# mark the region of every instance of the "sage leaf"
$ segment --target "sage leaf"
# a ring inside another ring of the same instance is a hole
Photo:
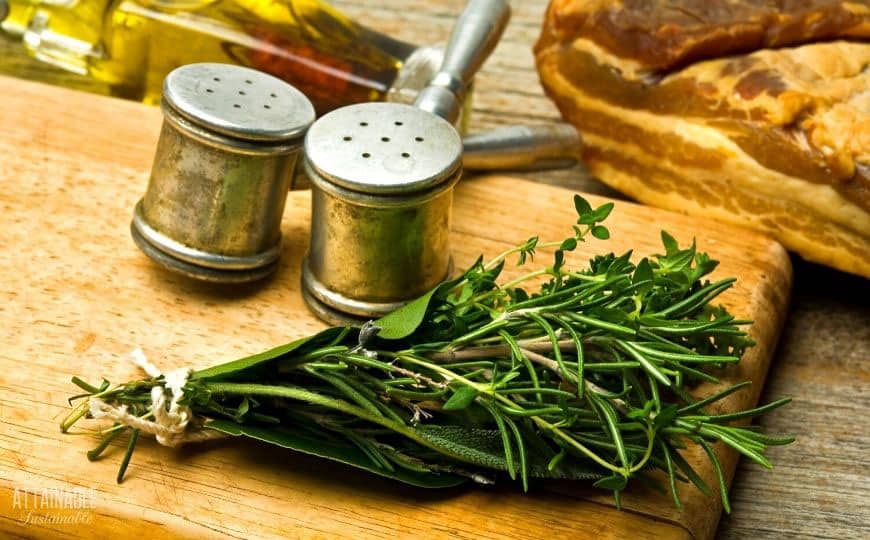
[[[443,488],[456,486],[466,482],[465,478],[453,474],[433,472],[429,473],[416,472],[401,468],[391,471],[382,467],[375,466],[371,459],[359,448],[351,444],[340,444],[335,442],[314,438],[304,432],[282,428],[267,428],[237,423],[227,420],[213,420],[206,424],[208,428],[233,436],[244,436],[274,445],[342,463],[415,486],[427,488]]]
[[[450,452],[462,456],[464,462],[488,468],[507,472],[508,468],[505,458],[502,436],[499,430],[474,428],[459,426],[420,425],[416,428],[418,433],[435,445],[450,449]],[[569,464],[564,460],[551,470],[548,467],[552,454],[545,453],[541,447],[537,446],[536,451],[528,453],[528,472],[530,477],[537,478],[585,480],[597,479],[603,476],[599,469],[588,463],[581,461],[573,461]],[[519,470],[520,464],[515,461],[514,467]]]
[[[306,346],[315,346],[321,343],[328,342],[341,333],[345,329],[341,327],[334,327],[308,337],[302,338],[287,344],[256,354],[247,357],[194,372],[190,377],[190,381],[199,380],[229,380],[242,375],[252,369],[261,367],[265,364],[287,358],[302,351]]]
[[[453,280],[438,285],[427,293],[376,321],[375,325],[380,328],[378,338],[389,340],[400,340],[411,336],[420,326],[424,322],[433,298],[443,295],[455,287],[459,280]]]

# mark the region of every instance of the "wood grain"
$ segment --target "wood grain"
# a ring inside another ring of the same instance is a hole
[[[869,281],[794,259],[795,283],[790,312],[762,400],[769,401],[787,395],[795,396],[793,404],[762,419],[767,430],[797,434],[796,444],[771,449],[770,454],[777,467],[772,473],[763,473],[752,464],[742,460],[731,492],[733,513],[721,520],[717,536],[723,539],[764,538],[870,538],[870,431],[866,427],[866,412],[870,407],[870,286]],[[474,104],[473,130],[501,124],[546,122],[559,117],[556,108],[544,97],[535,72],[531,48],[539,30],[547,0],[526,0],[513,3],[513,18],[498,49],[479,75]],[[334,5],[370,26],[406,40],[422,43],[442,43],[464,0],[330,0]],[[0,38],[0,72],[101,92],[100,86],[25,57],[19,44]],[[612,190],[588,177],[580,167],[564,171],[519,174],[534,181],[618,197]],[[5,126],[0,125],[0,139],[5,138]],[[83,348],[88,340],[83,338],[78,347]],[[0,177],[0,187],[8,181]]]
[[[492,490],[466,488],[440,493],[409,489],[334,464],[235,440],[172,452],[149,441],[141,445],[125,486],[113,484],[118,452],[98,463],[88,463],[82,454],[95,443],[93,436],[63,436],[56,423],[69,410],[64,399],[74,390],[68,381],[73,373],[92,381],[104,376],[118,382],[139,376],[123,359],[133,347],[142,346],[158,364],[168,368],[184,364],[197,368],[262,350],[320,329],[323,325],[307,311],[299,295],[299,265],[308,240],[309,192],[291,192],[283,227],[285,242],[282,268],[264,284],[228,289],[192,282],[161,270],[135,248],[127,233],[131,208],[144,191],[161,119],[159,111],[142,105],[0,77],[0,94],[7,95],[6,107],[0,110],[0,174],[5,192],[0,213],[3,285],[0,320],[9,337],[0,357],[0,394],[3,410],[0,432],[0,531],[33,533],[14,504],[15,489],[82,486],[98,490],[88,529],[57,525],[51,530],[74,535],[119,533],[122,523],[135,523],[147,532],[169,531],[186,537],[215,533],[233,536],[407,536],[520,538],[546,535],[617,538],[631,532],[642,537],[712,537],[720,511],[718,500],[684,488],[684,512],[672,508],[667,496],[634,489],[624,497],[625,511],[614,510],[609,495],[572,484],[540,484],[529,497],[508,486]],[[752,232],[622,202],[613,213],[612,241],[604,246],[584,246],[580,258],[604,249],[650,254],[659,250],[658,228],[665,227],[684,243],[694,238],[724,262],[718,275],[738,275],[741,281],[724,299],[737,316],[757,319],[750,332],[760,344],[724,376],[727,381],[754,379],[756,386],[735,396],[727,407],[748,406],[756,402],[784,314],[790,283],[790,265],[780,245]],[[504,177],[467,179],[456,192],[453,253],[460,268],[482,253],[495,253],[533,234],[560,238],[573,220],[572,192]],[[713,471],[696,456],[689,456],[712,484]],[[737,461],[732,453],[722,455],[727,470],[732,472]]]

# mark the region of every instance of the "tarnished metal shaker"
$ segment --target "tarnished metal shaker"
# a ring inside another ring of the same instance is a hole
[[[446,120],[413,106],[387,103],[367,103],[345,107],[321,117],[308,132],[305,143],[305,170],[312,183],[312,223],[310,251],[303,266],[303,292],[309,305],[320,317],[333,322],[379,317],[428,290],[447,277],[450,270],[449,237],[453,189],[461,174],[462,142],[456,130]]]
[[[281,80],[256,70],[224,64],[203,63],[183,66],[170,73],[165,80],[162,105],[164,121],[146,194],[136,207],[131,229],[134,240],[147,255],[168,269],[200,280],[229,283],[247,282],[263,278],[276,268],[280,254],[281,236],[280,225],[288,190],[305,135],[315,116],[312,104],[302,93]]]
[[[310,307],[321,317],[334,323],[378,318],[428,290],[447,277],[450,271],[449,239],[453,189],[461,174],[463,143],[453,124],[473,75],[495,47],[511,14],[507,0],[469,0],[453,29],[441,67],[418,96],[414,106],[393,103],[361,104],[341,108],[319,119],[310,129],[305,142],[305,171],[312,183],[312,219],[311,246],[302,271],[303,293]]]

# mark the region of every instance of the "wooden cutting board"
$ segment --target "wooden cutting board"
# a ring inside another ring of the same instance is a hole
[[[192,282],[159,269],[134,246],[127,230],[134,204],[144,192],[162,116],[156,108],[0,77],[0,276],[0,327],[4,336],[0,359],[0,532],[34,537],[56,533],[77,537],[107,536],[148,538],[162,533],[185,537],[255,537],[596,538],[711,538],[719,520],[720,502],[683,487],[684,510],[677,512],[663,494],[635,489],[624,496],[624,511],[614,509],[609,495],[577,484],[536,484],[526,496],[513,486],[432,491],[410,488],[335,464],[249,442],[228,441],[171,451],[150,441],[141,441],[123,486],[114,483],[122,448],[114,447],[103,460],[89,464],[84,453],[96,443],[93,435],[60,435],[57,423],[68,413],[66,398],[77,390],[68,381],[74,373],[94,382],[105,376],[115,383],[141,376],[125,359],[130,350],[141,346],[153,361],[165,369],[186,365],[198,368],[253,353],[323,328],[304,306],[299,293],[299,266],[308,238],[309,193],[291,192],[283,227],[285,242],[282,267],[274,278],[258,285],[227,289]],[[620,202],[608,223],[613,240],[582,245],[578,257],[607,250],[652,254],[659,251],[659,229],[667,229],[683,243],[696,237],[700,247],[723,262],[717,276],[737,275],[739,284],[722,299],[738,317],[756,320],[750,331],[759,344],[725,377],[730,381],[753,379],[756,385],[731,397],[728,407],[749,407],[757,401],[785,312],[791,284],[790,262],[780,244],[747,230]],[[506,177],[467,179],[457,187],[453,239],[455,260],[460,268],[482,254],[492,255],[534,234],[561,239],[574,221],[571,192]],[[737,457],[719,448],[730,479]],[[715,485],[712,470],[691,454],[708,483]]]

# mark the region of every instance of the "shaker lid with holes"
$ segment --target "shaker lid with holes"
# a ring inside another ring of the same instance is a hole
[[[291,85],[275,77],[256,70],[233,65],[213,63],[198,63],[183,66],[174,70],[165,78],[163,96],[166,104],[188,120],[204,128],[235,138],[254,141],[273,142],[285,142],[302,138],[315,117],[314,108],[306,96]]]
[[[370,194],[412,193],[432,188],[453,177],[461,168],[462,142],[454,127],[446,120],[412,106],[393,103],[364,103],[341,108],[322,117],[309,129],[305,142],[305,153],[308,165],[316,175],[347,189]]]

